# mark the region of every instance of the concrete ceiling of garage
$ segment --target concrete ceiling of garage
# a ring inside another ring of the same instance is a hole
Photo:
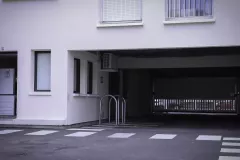
[[[217,47],[197,48],[185,48],[165,49],[153,49],[125,50],[114,50],[100,51],[100,53],[111,53],[121,57],[136,57],[143,58],[162,57],[185,57],[200,56],[219,55],[235,55],[240,54],[240,46],[235,46],[233,47]]]

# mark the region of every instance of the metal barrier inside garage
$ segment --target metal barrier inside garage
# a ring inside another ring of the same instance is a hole
[[[155,79],[153,99],[152,100],[153,112],[187,112],[210,113],[238,113],[239,101],[239,93],[240,85],[238,77],[233,77],[205,76],[201,75],[204,77],[193,76],[195,77],[187,77],[165,78],[159,78]]]
[[[177,111],[182,112],[203,112],[208,113],[206,112],[213,113],[218,113],[216,112],[223,113],[236,113],[237,110],[236,103],[235,99],[169,99],[159,98],[155,98],[153,104],[154,106],[153,111],[158,112],[158,111],[167,112]]]

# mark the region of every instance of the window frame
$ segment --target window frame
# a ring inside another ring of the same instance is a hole
[[[105,21],[103,20],[104,14],[104,1],[106,0],[99,0],[100,12],[100,17],[99,15],[100,19],[100,24],[118,24],[133,23],[141,23],[143,20],[143,0],[139,0],[141,5],[140,6],[140,18],[141,16],[140,20],[129,20],[113,21]]]
[[[34,54],[34,92],[51,92],[51,77],[50,80],[50,89],[48,90],[44,90],[38,89],[38,82],[37,84],[38,80],[37,82],[38,76],[37,72],[38,62],[38,55],[41,54],[50,54],[50,63],[51,61],[51,51],[35,51]],[[51,71],[51,63],[50,65],[50,73]]]
[[[87,94],[93,94],[93,84],[94,70],[94,66],[93,62],[89,61],[87,61]]]
[[[81,60],[77,58],[74,58],[74,67],[73,82],[73,93],[80,94],[80,90],[81,86],[80,87],[81,73]]]
[[[170,16],[169,15],[171,11],[168,9],[170,9],[169,4],[170,4],[169,2],[170,0],[165,0],[165,20],[168,21],[179,21],[183,20],[181,21],[188,20],[205,20],[214,19],[214,0],[211,0],[211,15],[207,15],[199,16],[195,15],[185,16],[181,16],[181,10],[179,11],[180,15],[179,17],[173,16],[172,17]],[[195,3],[194,4],[195,8],[194,8],[196,11],[196,1],[198,0],[195,0]],[[186,11],[186,5],[184,2],[184,6]],[[174,1],[176,5],[176,0],[172,0],[170,1]],[[191,3],[189,3],[189,7],[191,8]],[[181,0],[179,0],[180,4],[178,5],[181,5]],[[201,8],[201,3],[199,7]],[[185,2],[187,1],[185,0],[184,0]],[[190,0],[189,0],[190,2],[192,1]],[[200,0],[200,3],[202,1]],[[190,14],[192,13],[190,12],[189,12]],[[204,9],[205,11],[205,8]]]

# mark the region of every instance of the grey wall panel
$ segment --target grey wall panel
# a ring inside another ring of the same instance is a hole
[[[13,116],[14,114],[14,107],[15,101],[14,96],[0,96],[0,116]]]
[[[3,94],[14,94],[14,69],[12,69],[8,68],[10,69],[0,69],[0,95]]]

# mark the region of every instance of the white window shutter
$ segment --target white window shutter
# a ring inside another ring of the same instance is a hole
[[[133,21],[141,21],[142,19],[142,0],[102,0],[102,21],[105,22],[116,22]]]

